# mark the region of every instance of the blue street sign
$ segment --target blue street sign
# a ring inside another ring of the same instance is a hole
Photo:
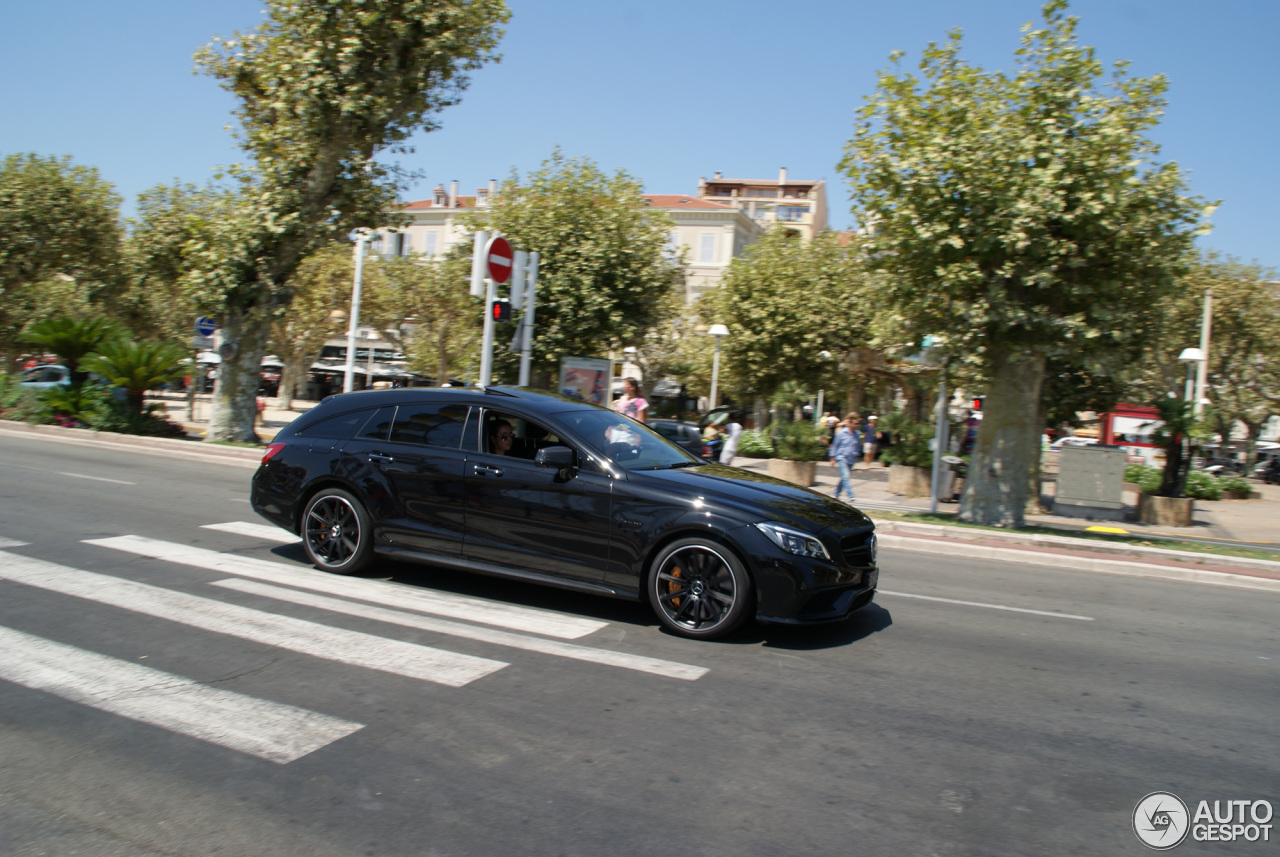
[[[196,333],[201,336],[211,336],[217,329],[217,324],[215,320],[201,315],[196,321],[195,326]]]

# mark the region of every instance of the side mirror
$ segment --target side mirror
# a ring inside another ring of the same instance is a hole
[[[541,449],[537,451],[534,461],[537,466],[553,468],[563,470],[574,469],[577,465],[577,457],[575,452],[572,448],[565,446],[555,446]]]

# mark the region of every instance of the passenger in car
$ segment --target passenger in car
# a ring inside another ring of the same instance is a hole
[[[494,454],[507,455],[511,449],[513,441],[513,428],[508,421],[501,419],[495,421],[490,425],[489,440],[489,451]]]

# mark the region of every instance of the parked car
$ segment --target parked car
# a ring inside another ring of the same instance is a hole
[[[704,444],[701,433],[695,424],[671,419],[650,419],[645,423],[650,428],[671,442],[699,456],[703,455]]]
[[[70,385],[70,370],[65,366],[54,364],[44,364],[27,369],[22,372],[20,384],[26,389],[47,389],[53,387]]]
[[[711,463],[670,442],[651,429],[610,410],[554,394],[510,387],[378,389],[329,397],[278,433],[252,479],[251,502],[258,514],[301,537],[307,555],[318,569],[343,574],[361,572],[379,557],[412,560],[627,599],[648,601],[667,630],[697,639],[726,635],[749,619],[792,624],[841,620],[872,601],[878,578],[874,524],[854,507],[773,477]]]

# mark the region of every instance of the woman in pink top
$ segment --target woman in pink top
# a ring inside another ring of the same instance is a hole
[[[635,379],[629,377],[623,381],[623,396],[613,403],[613,409],[622,414],[633,418],[641,422],[646,422],[646,416],[649,405],[645,399],[638,383]]]

